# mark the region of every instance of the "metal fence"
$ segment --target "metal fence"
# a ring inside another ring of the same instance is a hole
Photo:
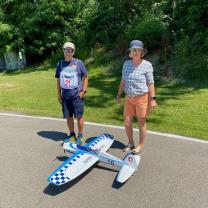
[[[4,65],[6,70],[12,70],[21,69],[25,67],[26,65],[26,60],[25,55],[21,52],[17,53],[13,52],[6,52],[8,53],[4,53],[4,57],[5,65]]]

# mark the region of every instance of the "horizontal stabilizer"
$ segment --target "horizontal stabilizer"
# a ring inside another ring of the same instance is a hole
[[[128,153],[124,158],[123,160],[125,163],[121,168],[117,176],[116,181],[121,182],[119,183],[123,183],[130,178],[133,174],[138,168],[140,161],[140,157],[139,155],[135,155],[131,153]]]
[[[123,183],[127,180],[128,180],[130,176],[132,176],[136,169],[131,167],[127,165],[123,165],[119,172],[117,177],[116,179],[119,183]]]

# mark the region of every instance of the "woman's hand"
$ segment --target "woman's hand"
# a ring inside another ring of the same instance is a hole
[[[154,109],[157,105],[156,100],[155,99],[151,99],[150,104],[151,108]]]
[[[118,105],[119,104],[121,103],[121,96],[119,95],[118,94],[116,100]]]

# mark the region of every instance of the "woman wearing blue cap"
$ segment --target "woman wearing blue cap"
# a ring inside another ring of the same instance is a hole
[[[124,149],[124,151],[130,150],[136,154],[140,153],[144,147],[144,143],[147,131],[146,117],[147,117],[150,108],[154,108],[157,105],[156,100],[152,64],[144,59],[143,58],[147,51],[144,47],[142,41],[138,40],[132,40],[128,49],[130,60],[125,61],[123,65],[122,76],[117,95],[117,103],[121,103],[121,97],[123,90],[126,94],[125,98],[124,117],[125,128],[128,139],[128,143]],[[132,119],[135,115],[138,121],[139,133],[139,143],[136,148],[133,138],[133,134]]]

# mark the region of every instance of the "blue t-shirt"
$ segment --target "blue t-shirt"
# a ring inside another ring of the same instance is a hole
[[[80,90],[82,90],[82,78],[83,76],[87,76],[87,71],[85,67],[83,62],[81,60],[74,58],[69,62],[68,62],[64,60],[60,60],[57,65],[55,77],[60,79],[60,85],[62,92],[62,98],[68,99],[72,98],[71,99],[78,96]]]

